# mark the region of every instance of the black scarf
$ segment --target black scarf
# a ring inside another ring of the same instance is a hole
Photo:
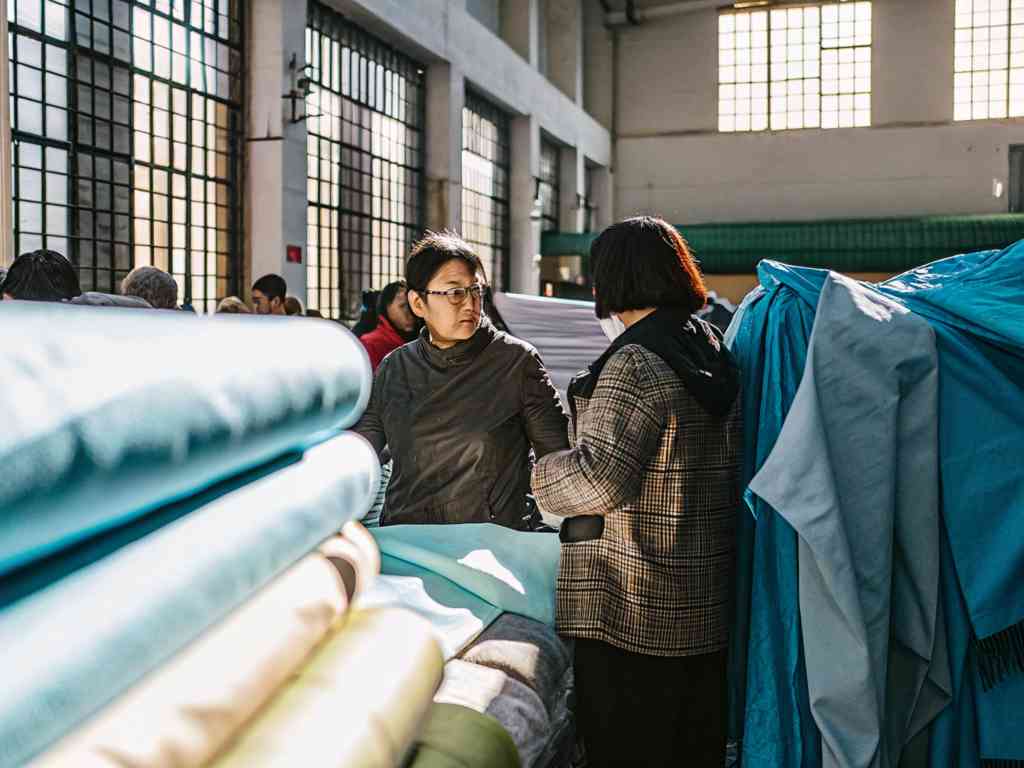
[[[734,358],[723,343],[721,332],[709,324],[674,308],[661,308],[634,324],[614,340],[601,357],[573,379],[568,391],[570,405],[575,420],[575,397],[590,398],[606,362],[621,348],[633,344],[641,346],[660,357],[680,378],[686,388],[704,410],[717,419],[721,419],[729,412],[739,392],[739,370]]]

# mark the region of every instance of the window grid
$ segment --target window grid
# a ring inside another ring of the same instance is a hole
[[[471,91],[467,91],[463,112],[462,191],[462,233],[467,242],[473,244],[483,263],[489,283],[496,291],[504,290],[509,281],[508,268],[510,129],[508,116],[495,106]]]
[[[133,266],[153,263],[171,272],[179,283],[180,298],[200,311],[213,311],[218,299],[235,289],[239,243],[240,215],[238,179],[241,89],[240,8],[237,0],[155,0],[153,7],[140,0],[10,0],[16,251],[48,247],[65,254],[77,265],[83,290],[116,291],[120,281]]]
[[[954,90],[954,120],[994,119],[1024,116],[1024,0],[956,0],[954,53],[955,59]]]
[[[543,139],[540,146],[539,193],[541,208],[541,231],[546,232],[559,230],[560,195],[560,148],[556,144]]]
[[[719,16],[719,130],[723,132],[850,127],[871,125],[871,5],[870,1],[808,5],[760,11],[729,12]]]
[[[363,290],[380,288],[404,275],[405,258],[423,228],[423,143],[425,75],[421,66],[323,6],[311,3],[306,34],[306,62],[311,65],[315,91],[307,98],[307,306],[329,317],[353,319],[358,315]]]

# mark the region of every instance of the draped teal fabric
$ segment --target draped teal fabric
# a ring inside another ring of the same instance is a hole
[[[4,408],[4,426],[0,438],[0,575],[25,565],[301,447],[311,434],[352,425],[365,407],[371,382],[368,360],[359,342],[338,324],[299,318],[225,317],[201,318],[178,312],[151,312],[14,301],[0,303],[0,325],[8,342],[0,362],[0,391]]]
[[[0,766],[18,766],[49,745],[192,640],[351,519],[361,516],[370,506],[379,483],[379,466],[371,446],[359,436],[345,433],[307,451],[303,459],[234,490],[40,590],[0,608],[0,646],[3,650],[3,684],[0,688]]]

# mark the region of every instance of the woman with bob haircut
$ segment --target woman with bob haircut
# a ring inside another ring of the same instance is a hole
[[[429,233],[413,247],[406,269],[407,298],[410,310],[426,324],[416,340],[388,354],[377,369],[369,404],[355,431],[368,438],[380,455],[388,447],[394,463],[381,517],[381,525],[408,523],[495,523],[514,528],[534,528],[539,521],[528,498],[533,459],[567,447],[567,420],[557,393],[534,347],[495,328],[481,309],[487,280],[479,257],[464,240],[452,233]]]
[[[738,369],[718,330],[692,315],[705,304],[706,288],[686,243],[677,231],[662,219],[644,216],[621,221],[602,232],[591,248],[596,315],[601,319],[618,318],[625,330],[615,337],[605,353],[570,384],[571,448],[542,458],[533,471],[533,489],[541,509],[563,517],[555,619],[560,633],[573,637],[578,727],[591,767],[620,765],[722,767],[726,748],[726,665],[742,435]]]

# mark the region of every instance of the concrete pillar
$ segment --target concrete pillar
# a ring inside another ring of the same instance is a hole
[[[581,107],[583,103],[583,33],[584,21],[583,0],[545,0],[545,17],[543,21],[546,32],[545,36],[547,52],[547,77],[555,85],[572,101]]]
[[[534,68],[539,65],[540,0],[504,0],[501,4],[501,36],[505,42]]]
[[[618,218],[614,208],[613,175],[610,169],[606,167],[592,167],[591,172],[592,186],[590,203],[594,208],[592,216],[593,231],[598,232],[610,225]]]
[[[11,133],[9,84],[9,66],[2,66],[0,70],[0,234],[0,265],[8,266],[15,257],[13,239],[12,204],[11,170],[12,166],[11,140]],[[10,54],[8,47],[8,21],[7,17],[8,7],[6,2],[0,10],[0,61],[7,62]]]
[[[288,282],[288,293],[306,301],[306,242],[307,234],[306,173],[306,127],[304,122],[290,124],[291,104],[280,97],[292,89],[293,83],[290,61],[294,55],[298,67],[305,65],[306,0],[261,0],[259,13],[250,14],[249,71],[248,94],[249,98],[248,155],[246,194],[248,205],[247,223],[248,269],[243,268],[240,289],[246,295],[254,280],[267,273],[279,274]],[[303,263],[287,262],[287,246],[299,246]],[[298,103],[299,115],[304,108],[301,98]]]
[[[462,133],[462,114],[465,102],[464,76],[461,70],[447,63],[428,65],[426,83],[427,113],[426,130],[426,177],[427,181],[426,218],[427,228],[435,230],[452,229],[458,232],[461,228]]]
[[[539,292],[540,219],[536,199],[536,182],[539,172],[540,146],[540,135],[538,122],[532,115],[513,118],[511,128],[510,243],[510,284],[504,287],[512,292],[535,295]]]
[[[563,147],[560,153],[560,212],[559,217],[561,230],[568,232],[583,232],[585,209],[584,205],[586,193],[585,184],[585,156],[576,149]]]

